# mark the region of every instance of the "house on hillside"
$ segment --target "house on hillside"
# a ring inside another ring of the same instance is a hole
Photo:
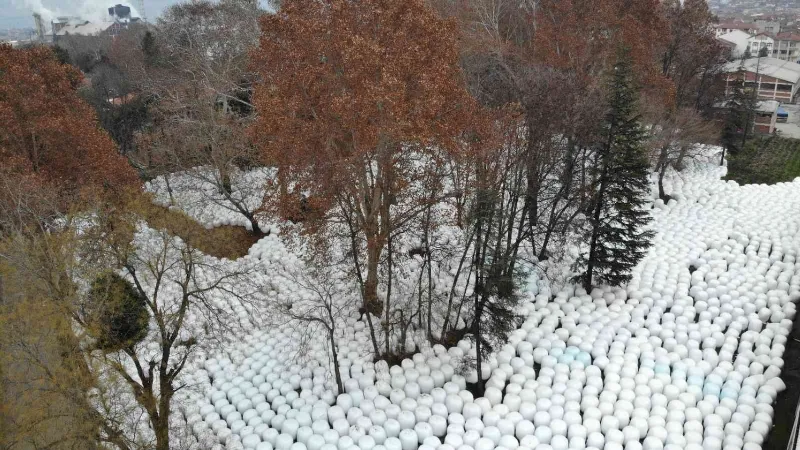
[[[756,19],[754,23],[760,32],[764,32],[772,34],[776,34],[780,33],[781,29],[781,23],[778,21],[766,19]]]
[[[733,31],[741,31],[746,33],[750,35],[754,35],[760,33],[759,27],[754,23],[750,23],[739,21],[725,21],[718,24],[714,25],[715,32],[718,37],[722,35],[727,34]]]
[[[733,61],[724,66],[726,86],[726,93],[730,93],[733,83],[738,80],[744,80],[746,89],[756,89],[759,100],[775,100],[785,103],[794,103],[800,86],[800,64],[769,57],[753,58],[742,61]]]
[[[798,63],[800,63],[800,33],[794,33],[789,32],[776,35],[773,50],[772,57],[783,60]]]
[[[772,56],[775,43],[775,38],[769,33],[761,32],[751,36],[748,40],[748,48],[751,56],[758,56],[761,50],[766,48],[766,56]]]

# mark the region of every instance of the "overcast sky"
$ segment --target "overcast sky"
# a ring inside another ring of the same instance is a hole
[[[33,20],[31,14],[35,11],[41,12],[46,21],[49,22],[48,13],[54,16],[66,15],[81,16],[90,21],[93,14],[103,18],[107,13],[107,8],[118,3],[132,5],[135,10],[139,0],[0,0],[0,29],[20,27],[33,27]],[[144,0],[145,13],[149,21],[154,21],[167,6],[181,2],[183,0]],[[267,2],[261,1],[262,5]]]

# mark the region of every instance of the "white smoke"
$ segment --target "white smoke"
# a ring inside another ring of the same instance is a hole
[[[41,0],[11,0],[18,8],[30,10],[33,13],[37,13],[41,15],[44,22],[48,23],[57,17],[62,15],[61,11],[50,9],[43,5]]]
[[[107,9],[117,4],[122,4],[131,8],[131,17],[142,17],[130,1],[120,0],[84,0],[80,2],[67,2],[71,5],[64,9],[45,6],[41,0],[12,0],[13,3],[20,8],[27,9],[32,13],[39,13],[46,24],[58,17],[64,16],[75,17],[95,23],[100,22],[107,22],[112,20]]]
[[[131,8],[131,17],[141,17],[137,10],[130,2],[122,0],[84,0],[75,14],[85,20],[92,22],[105,22],[113,20],[108,13],[108,8],[120,4]]]

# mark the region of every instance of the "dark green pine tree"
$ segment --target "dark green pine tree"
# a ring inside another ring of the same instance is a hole
[[[604,120],[602,138],[597,147],[597,160],[593,170],[594,185],[593,196],[589,212],[589,229],[587,233],[589,252],[582,254],[575,266],[581,273],[577,278],[589,292],[594,283],[607,284],[617,286],[630,280],[632,268],[645,256],[654,233],[646,228],[651,220],[650,214],[644,207],[649,189],[649,164],[644,144],[646,137],[637,113],[637,91],[634,85],[631,60],[628,51],[621,51],[608,86],[608,111]]]
[[[160,61],[160,57],[159,48],[154,35],[150,31],[146,31],[143,37],[141,46],[144,57],[145,63],[148,66],[154,66],[158,65]]]
[[[753,120],[757,102],[753,94],[745,88],[744,81],[742,78],[733,81],[728,93],[725,106],[726,112],[723,121],[723,127],[721,135],[721,142],[723,149],[723,162],[725,153],[732,156],[742,149],[750,136],[752,136]],[[744,67],[739,72],[743,73]]]

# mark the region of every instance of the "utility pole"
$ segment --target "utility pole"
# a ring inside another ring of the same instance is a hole
[[[139,14],[142,21],[147,22],[146,12],[145,9],[144,0],[137,0],[137,9]]]

